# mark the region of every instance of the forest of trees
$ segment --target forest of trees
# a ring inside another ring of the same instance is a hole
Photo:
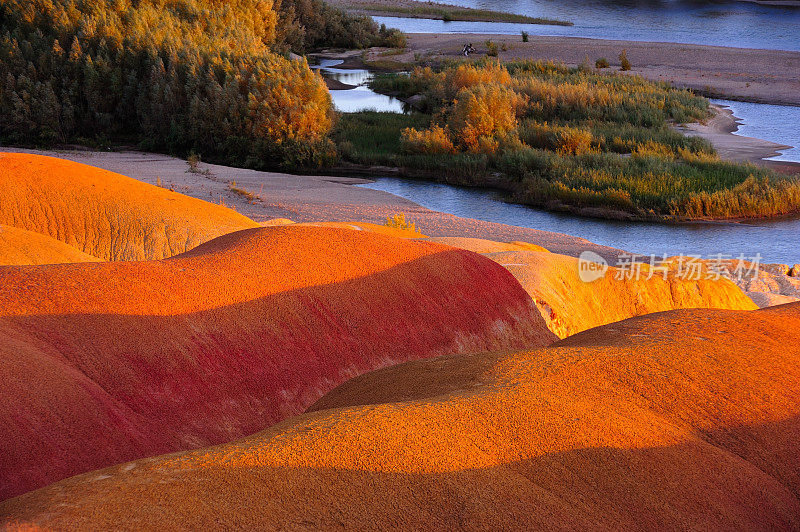
[[[380,44],[383,37],[379,32],[377,24],[369,17],[350,15],[339,9],[332,7],[320,0],[274,0],[279,18],[275,46],[301,53],[325,47],[357,49]]]
[[[132,142],[144,149],[181,154],[194,150],[213,160],[250,167],[302,166],[319,165],[336,153],[327,135],[332,123],[331,99],[321,78],[310,70],[305,60],[291,60],[282,55],[290,50],[305,51],[323,46],[367,46],[381,36],[371,19],[351,17],[313,0],[197,0],[0,0],[0,140],[6,143],[52,144],[74,142]]]

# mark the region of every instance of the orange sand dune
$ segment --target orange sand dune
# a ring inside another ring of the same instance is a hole
[[[759,307],[730,280],[722,278],[717,279],[691,275],[687,276],[673,268],[666,272],[655,270],[651,275],[645,264],[639,276],[630,270],[621,270],[611,267],[601,278],[586,283],[579,275],[579,259],[558,254],[527,251],[501,251],[484,254],[510,271],[531,295],[550,329],[562,339],[582,331],[629,318],[656,312],[686,308],[715,308],[733,310],[753,310]]]
[[[86,254],[76,248],[42,234],[10,226],[0,225],[0,266],[17,265],[32,265],[89,262],[100,262],[100,259]]]
[[[644,316],[582,333],[547,348],[507,355],[451,356],[406,363],[356,377],[324,397],[309,412],[239,442],[133,462],[75,477],[0,504],[0,514],[9,523],[59,529],[207,529],[211,528],[290,529],[346,528],[481,529],[799,529],[800,519],[800,303],[758,311],[682,310]]]
[[[0,486],[0,500],[77,473],[144,456],[204,446],[243,437],[300,412],[333,387],[365,371],[422,357],[544,345],[555,340],[524,291],[506,270],[479,255],[434,244],[420,243],[364,232],[304,227],[278,227],[247,230],[225,235],[174,258],[160,261],[100,263],[0,268]]]
[[[455,237],[432,237],[429,241],[443,244],[475,252],[484,254],[496,252],[515,251],[528,251],[549,252],[544,248],[537,245],[524,242],[515,242],[507,243],[477,238]]]
[[[561,338],[595,327],[650,313],[685,308],[716,308],[734,310],[752,310],[759,307],[730,280],[706,276],[706,271],[698,277],[684,277],[677,269],[677,264],[672,264],[667,274],[656,269],[651,275],[646,264],[642,266],[641,276],[629,269],[622,271],[612,267],[598,279],[586,283],[579,275],[579,260],[573,257],[550,253],[544,248],[523,242],[506,243],[474,238],[450,237],[434,237],[426,240],[483,254],[502,265],[512,273],[531,296],[551,330]]]
[[[259,226],[255,222],[229,209],[154,186],[105,170],[61,159],[22,153],[0,153],[0,223],[44,234],[73,246],[90,255],[106,260],[140,260],[159,259],[176,255],[223,234]]]
[[[426,237],[424,235],[415,230],[409,229],[403,229],[376,224],[363,222],[315,222],[313,223],[306,223],[296,224],[299,226],[305,226],[324,227],[346,229],[371,232],[399,238],[409,238],[414,239]]]

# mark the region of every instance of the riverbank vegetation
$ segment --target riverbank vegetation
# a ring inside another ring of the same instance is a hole
[[[191,0],[119,2],[107,0],[0,0],[0,141],[9,144],[54,145],[72,143],[105,146],[124,144],[184,156],[193,150],[209,161],[261,168],[322,166],[335,160],[335,149],[328,136],[334,117],[328,91],[319,75],[311,71],[304,59],[289,59],[288,51],[305,51],[323,46],[362,47],[383,43],[393,32],[380,29],[370,18],[350,16],[317,0]]]
[[[519,62],[503,64],[489,61],[480,63],[453,63],[438,69],[418,68],[410,74],[379,75],[373,82],[373,89],[403,97],[416,96],[422,112],[404,116],[370,113],[343,116],[334,133],[343,157],[351,162],[397,166],[419,176],[437,176],[455,184],[499,187],[510,191],[517,202],[593,215],[651,219],[739,218],[782,215],[797,210],[800,205],[800,183],[761,167],[721,161],[708,141],[679,134],[671,124],[703,120],[709,116],[708,101],[689,92],[628,75],[591,73],[547,62]]]
[[[574,24],[567,21],[537,17],[502,11],[464,7],[434,2],[423,2],[411,0],[400,1],[394,0],[390,2],[357,0],[337,0],[335,3],[347,9],[377,16],[386,16],[420,18],[426,18],[447,21],[500,22],[570,26]]]

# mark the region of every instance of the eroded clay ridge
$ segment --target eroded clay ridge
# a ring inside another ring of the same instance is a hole
[[[143,260],[160,259],[176,255],[223,234],[259,226],[255,222],[227,208],[183,195],[102,169],[62,159],[25,153],[0,153],[0,223],[44,234],[68,244],[89,255],[105,260]]]
[[[363,232],[323,228],[299,227],[249,229],[220,237],[176,258],[159,261],[94,263],[0,268],[0,443],[0,500],[78,473],[145,456],[227,442],[261,430],[302,411],[330,389],[363,372],[416,358],[543,345],[555,340],[530,299],[511,274],[488,259],[466,251]]]
[[[17,265],[32,265],[85,262],[100,262],[100,259],[84,253],[72,246],[43,234],[7,225],[0,225],[0,266]]]
[[[124,464],[72,478],[4,503],[0,510],[6,522],[64,529],[105,528],[203,529],[212,528],[286,529],[290,528],[537,529],[798,529],[800,523],[800,304],[755,311],[681,310],[649,315],[587,331],[543,349],[496,356],[451,356],[402,364],[355,378],[326,396],[312,411],[236,443]]]

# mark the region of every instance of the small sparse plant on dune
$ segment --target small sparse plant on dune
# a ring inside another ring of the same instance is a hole
[[[521,32],[522,42],[529,42],[529,33],[525,31],[523,31]]]
[[[598,69],[602,69],[607,68],[610,66],[609,61],[604,57],[600,57],[602,58],[598,58],[595,62],[595,67]]]
[[[200,166],[201,160],[201,156],[192,150],[188,155],[187,160],[188,168],[187,172],[205,176],[213,179],[213,175],[210,169],[201,169]]]
[[[407,231],[416,232],[415,224],[407,221],[404,213],[399,213],[392,216],[388,217],[384,225],[390,228],[398,229]]]
[[[187,158],[187,163],[189,167],[188,171],[192,173],[201,173],[199,166],[201,159],[200,155],[192,151]]]
[[[497,44],[490,40],[487,40],[485,43],[487,50],[486,54],[490,57],[497,57],[499,53],[499,48]]]
[[[255,194],[247,190],[238,187],[236,181],[232,181],[229,186],[229,190],[240,196],[244,197],[246,199],[251,203],[260,198]]]
[[[625,49],[624,49],[619,53],[620,69],[622,71],[631,71],[631,63],[627,57],[627,53]]]

